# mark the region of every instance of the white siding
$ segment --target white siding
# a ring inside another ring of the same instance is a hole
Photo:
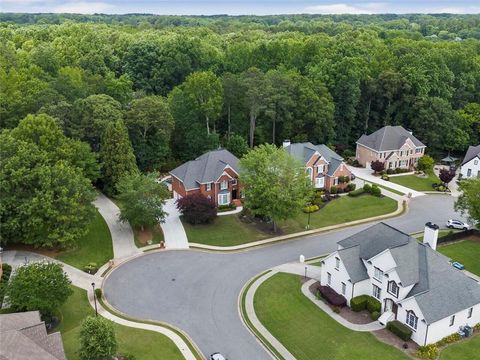
[[[462,165],[461,170],[462,178],[468,178],[477,177],[480,171],[480,159],[477,158],[479,157],[475,157],[475,158],[466,163],[466,164]],[[469,171],[470,169],[470,176],[468,176]]]
[[[324,259],[321,271],[321,285],[326,286],[328,285],[328,277],[327,273],[331,273],[331,283],[329,286],[333,289],[339,294],[341,294],[347,299],[348,306],[352,297],[352,284],[349,276],[340,258],[340,265],[338,269],[336,267],[336,258],[339,258],[338,253],[334,251],[331,255]],[[346,286],[345,296],[342,293],[342,281]]]
[[[412,340],[418,344],[423,346],[427,329],[427,325],[425,321],[424,322],[424,317],[415,299],[411,298],[400,304],[402,305],[398,307],[397,316],[397,320],[404,324],[406,324],[407,311],[413,311],[418,318],[417,326],[416,330],[412,329]]]

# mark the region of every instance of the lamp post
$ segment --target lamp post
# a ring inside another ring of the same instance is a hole
[[[92,282],[93,293],[95,308],[95,313],[97,317],[98,315],[96,298],[95,289],[95,284],[96,283]]]
[[[305,272],[304,279],[306,282],[307,276],[307,266],[305,266]]]
[[[308,212],[308,220],[306,228],[306,230],[309,230],[310,228],[310,218],[311,214],[312,213]]]

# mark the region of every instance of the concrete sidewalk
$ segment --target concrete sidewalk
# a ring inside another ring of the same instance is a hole
[[[103,194],[99,193],[94,203],[100,213],[105,220],[110,231],[112,239],[113,250],[115,259],[130,257],[130,256],[135,255],[141,252],[135,245],[134,236],[131,226],[127,223],[123,223],[119,221],[119,216],[120,210],[116,205],[116,204]]]
[[[65,272],[72,282],[72,284],[83,289],[88,290],[92,288],[91,284],[94,282],[99,287],[102,281],[101,275],[91,275],[72,266],[46,256],[26,251],[16,251],[12,250],[3,252],[2,257],[3,262],[10,264],[14,269],[27,263],[42,262],[54,262],[62,265]]]
[[[160,224],[163,231],[165,241],[165,245],[167,249],[188,249],[189,245],[185,230],[182,223],[180,219],[180,213],[176,207],[174,199],[168,199],[164,207],[165,211],[169,214],[166,217],[165,222]]]

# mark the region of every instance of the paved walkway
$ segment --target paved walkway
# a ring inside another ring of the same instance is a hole
[[[48,261],[58,263],[62,265],[64,270],[72,282],[72,284],[83,289],[88,290],[92,288],[91,283],[95,282],[99,287],[103,279],[98,275],[91,275],[72,266],[56,260],[46,256],[26,251],[16,251],[12,250],[3,252],[2,257],[3,262],[10,264],[14,269],[27,263]]]
[[[377,321],[365,324],[355,324],[348,321],[338,314],[333,311],[330,307],[322,301],[316,298],[309,289],[310,286],[318,280],[312,279],[303,284],[301,290],[304,295],[316,305],[340,324],[349,329],[355,331],[367,332],[379,330],[385,328]]]
[[[100,213],[105,220],[110,231],[112,239],[114,258],[116,259],[129,257],[137,254],[141,252],[135,245],[134,236],[131,226],[127,223],[123,223],[119,221],[119,216],[120,210],[116,205],[116,204],[103,194],[99,193],[94,203]]]
[[[188,249],[189,245],[185,230],[182,223],[180,219],[180,214],[176,207],[174,199],[168,199],[164,207],[165,211],[169,214],[166,217],[165,222],[160,224],[163,231],[165,241],[165,245],[167,249]]]
[[[411,193],[412,197],[416,197],[425,195],[424,193],[396,184],[395,183],[383,180],[381,178],[373,176],[370,169],[362,168],[358,168],[349,166],[350,171],[358,178],[362,179],[368,182],[375,183],[401,192],[405,194]]]

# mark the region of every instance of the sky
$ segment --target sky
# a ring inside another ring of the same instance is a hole
[[[329,0],[325,1],[319,0],[201,0],[84,0],[77,1],[69,0],[0,0],[0,12],[31,12],[76,13],[89,14],[98,13],[111,14],[144,13],[166,15],[207,15],[218,14],[241,15],[296,14],[302,13],[321,14],[341,14],[412,13],[454,13],[458,14],[473,13],[480,13],[480,0],[458,0],[454,1],[434,0],[391,0],[371,1]]]

